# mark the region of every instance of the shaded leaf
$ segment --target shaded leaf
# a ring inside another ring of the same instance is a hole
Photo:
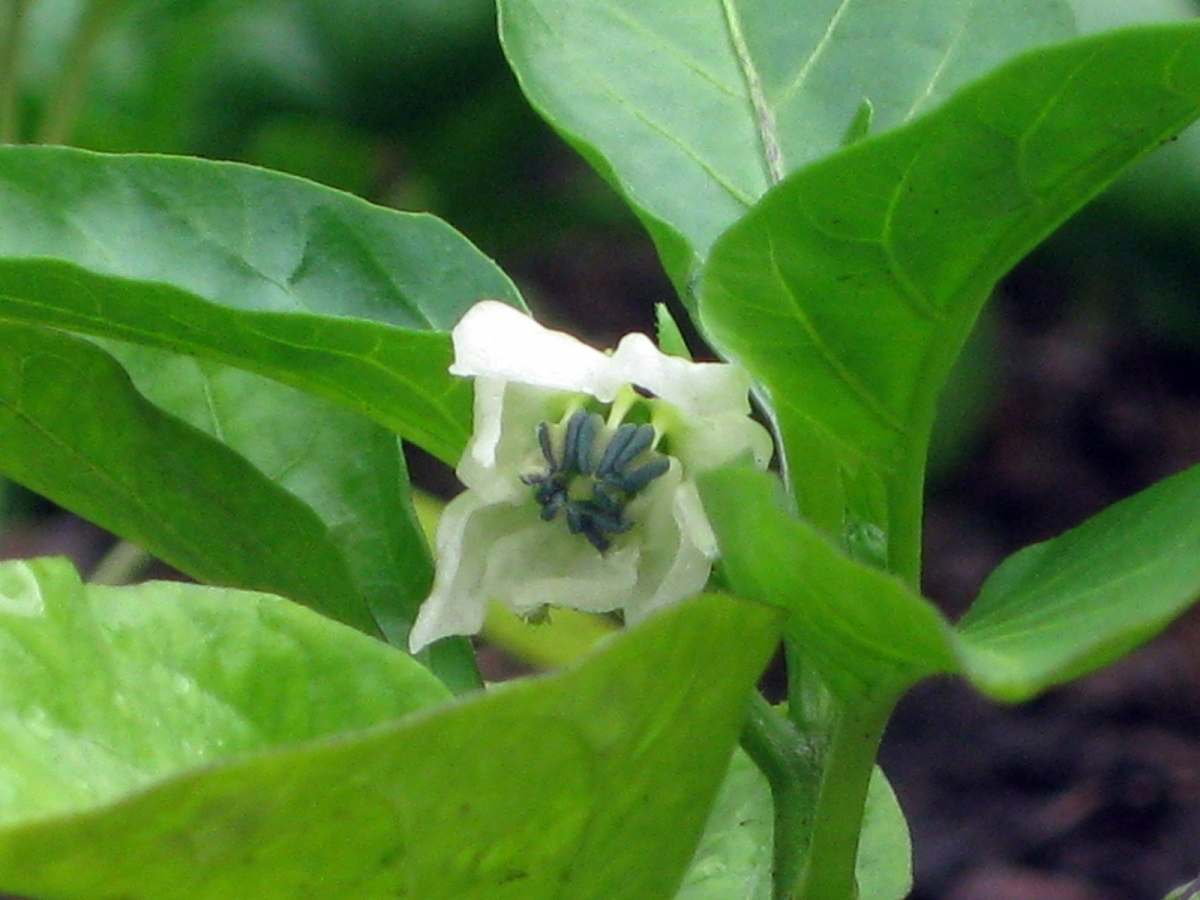
[[[898,11],[893,3],[829,0],[791,5],[769,0],[724,0],[706,4],[637,0],[504,0],[499,4],[502,40],[514,71],[535,108],[624,193],[650,229],[669,274],[681,288],[714,241],[784,175],[838,149],[867,101],[875,131],[891,128],[936,105],[958,87],[1028,47],[1072,35],[1072,13],[1063,0],[924,0]]]
[[[389,211],[302,180],[237,165],[170,157],[108,157],[58,147],[0,147],[0,316],[138,343],[218,361],[265,375],[357,410],[454,464],[470,431],[470,385],[447,374],[452,352],[446,331],[475,301],[489,296],[520,305],[515,289],[496,266],[447,225],[430,216]]]
[[[129,374],[138,390],[160,408],[182,418],[249,461],[271,483],[289,492],[307,506],[325,527],[321,542],[331,546],[341,559],[352,583],[342,590],[360,596],[389,642],[403,648],[417,609],[432,585],[433,565],[413,508],[407,468],[398,437],[357,413],[251,373],[209,361],[116,342],[105,343]],[[445,682],[458,690],[480,687],[472,652],[465,639],[439,643],[421,655]],[[261,569],[258,582],[232,585],[277,593],[305,602],[282,583],[272,582]],[[98,391],[91,400],[99,408],[98,423],[112,430],[111,440],[119,440],[120,427],[104,415],[105,395]],[[210,528],[192,537],[212,544],[212,553],[226,552],[221,528]],[[134,458],[127,452],[119,459],[130,467],[154,466],[154,457]],[[202,507],[206,496],[223,496],[223,486],[216,484],[191,504]],[[197,508],[189,515],[208,516],[207,509]],[[75,398],[76,407],[85,400],[82,393]],[[212,580],[189,570],[201,581]]]
[[[328,525],[300,498],[268,480],[243,457],[151,404],[134,388],[124,370],[103,350],[84,340],[58,332],[0,321],[0,469],[21,483],[143,547],[189,575],[213,583],[275,590],[363,631],[379,634],[377,623],[337,546],[329,539]]]
[[[768,783],[746,755],[736,752],[696,854],[675,900],[772,900],[772,798]],[[912,888],[911,849],[907,825],[886,777],[877,768],[871,779],[856,870],[861,896],[873,900],[903,900]]]
[[[745,364],[766,388],[780,424],[792,485],[805,515],[828,533],[845,541],[854,532],[878,532],[889,568],[916,583],[924,461],[937,397],[948,371],[993,283],[1055,227],[1126,167],[1200,114],[1200,25],[1192,23],[1109,34],[1030,53],[966,88],[927,116],[886,134],[860,142],[793,175],[768,195],[715,245],[700,287],[702,323],[723,352]]]
[[[782,607],[789,612],[784,634],[835,695],[851,706],[894,694],[927,675],[957,670],[950,629],[932,605],[907,589],[900,579],[848,557],[808,523],[789,512],[779,481],[773,474],[746,468],[725,468],[700,475],[703,502],[720,544],[724,571],[734,591],[743,596]]]

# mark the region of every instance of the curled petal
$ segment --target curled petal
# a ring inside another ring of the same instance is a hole
[[[456,357],[449,371],[456,375],[483,377],[564,391],[593,394],[603,400],[612,400],[612,394],[601,396],[596,390],[608,381],[601,376],[610,364],[609,357],[568,334],[548,329],[515,308],[495,300],[485,300],[473,305],[451,332]]]

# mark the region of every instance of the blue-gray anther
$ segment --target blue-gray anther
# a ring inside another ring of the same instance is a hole
[[[614,472],[619,473],[635,458],[653,445],[656,433],[652,425],[636,425],[626,423],[618,428],[607,448],[596,471],[597,476],[602,478]]]
[[[538,425],[537,434],[539,445],[544,458],[553,473],[558,469],[558,464],[554,455],[548,423],[543,422]]]
[[[568,422],[564,442],[563,457],[561,467],[564,472],[571,473],[591,474],[592,469],[591,460],[594,441],[603,423],[598,415],[580,410],[572,415]]]
[[[670,468],[669,459],[651,451],[649,459],[634,469],[627,468],[653,446],[656,435],[653,425],[624,423],[614,432],[596,465],[592,465],[596,440],[603,426],[603,419],[597,414],[578,409],[567,421],[560,455],[556,454],[549,426],[545,421],[537,427],[537,440],[548,469],[544,474],[521,475],[521,481],[535,488],[534,496],[541,509],[538,516],[545,521],[553,520],[562,510],[569,533],[583,535],[601,554],[610,549],[612,536],[630,531],[635,523],[625,515],[625,504]],[[587,477],[590,484],[591,497],[571,487],[577,477]]]
[[[658,457],[631,471],[615,473],[606,479],[608,483],[631,495],[638,493],[652,481],[669,471],[669,460],[664,457]]]

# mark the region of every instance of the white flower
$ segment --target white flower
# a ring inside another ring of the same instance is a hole
[[[722,363],[696,363],[662,354],[644,334],[629,334],[607,355],[566,334],[549,330],[510,306],[486,299],[470,309],[453,331],[455,358],[451,373],[475,378],[475,430],[456,471],[467,490],[446,506],[436,534],[437,578],[409,636],[413,652],[444,636],[474,634],[481,629],[489,600],[499,601],[519,614],[533,617],[551,605],[593,612],[620,611],[633,624],[654,610],[703,590],[718,548],[693,480],[696,473],[748,455],[765,468],[773,448],[767,430],[749,418],[748,377],[741,369]]]

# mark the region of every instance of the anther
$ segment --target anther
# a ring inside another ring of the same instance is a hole
[[[637,494],[651,482],[668,471],[670,464],[668,459],[664,457],[658,457],[631,471],[616,473],[607,477],[606,481],[613,486],[629,494]]]
[[[591,460],[593,443],[602,424],[602,419],[597,415],[579,409],[568,421],[564,442],[562,470],[569,473],[591,474],[592,469]]]
[[[551,438],[548,423],[542,422],[538,424],[537,432],[537,436],[541,451],[552,473],[557,470],[558,466],[553,450]]]

